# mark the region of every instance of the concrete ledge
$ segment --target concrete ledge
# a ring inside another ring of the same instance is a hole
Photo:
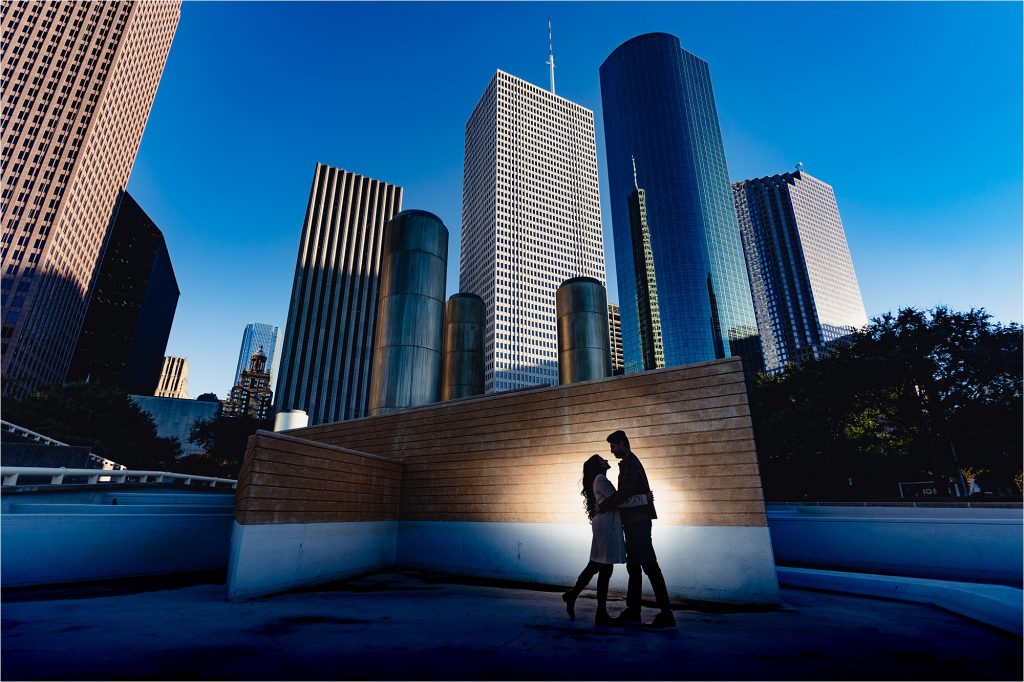
[[[799,568],[777,567],[779,583],[786,586],[885,598],[932,605],[981,622],[1021,637],[1024,621],[1024,590],[1006,586],[877,575]]]
[[[232,529],[227,581],[228,599],[235,600],[250,598],[349,577],[394,564],[397,521],[381,521],[377,522],[342,522],[303,524],[296,523],[243,525],[235,522]]]

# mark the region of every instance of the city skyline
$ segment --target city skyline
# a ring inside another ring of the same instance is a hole
[[[617,302],[597,68],[619,44],[645,32],[669,32],[710,65],[731,181],[787,172],[798,162],[834,186],[869,317],[903,306],[983,306],[1004,322],[1020,320],[1020,103],[1020,6],[998,5],[652,4],[390,4],[186,3],[129,188],[166,233],[183,293],[167,353],[189,356],[194,392],[226,392],[240,325],[257,318],[283,327],[293,270],[288,255],[296,252],[312,163],[319,161],[406,187],[407,203],[436,213],[452,229],[451,263],[458,253],[461,213],[463,125],[495,68],[547,89],[547,17],[553,16],[557,93],[595,112],[610,302]],[[268,264],[260,286],[273,291],[257,306],[234,296],[231,284],[245,277],[230,261],[249,262],[250,257]],[[788,76],[774,81],[750,66],[775,53]],[[327,82],[340,94],[313,109],[306,100]],[[364,29],[366,25],[388,25],[390,50]],[[351,64],[368,59],[390,75],[383,80]],[[285,49],[263,56],[268,37]],[[449,294],[457,291],[455,268],[449,268]],[[225,178],[222,167],[230,162],[235,177]]]

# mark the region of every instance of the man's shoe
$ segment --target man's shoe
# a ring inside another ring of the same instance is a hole
[[[562,594],[562,598],[565,603],[567,615],[569,616],[570,620],[575,620],[574,604],[579,594],[571,589],[570,590]]]
[[[595,626],[611,626],[615,625],[614,619],[605,611],[597,611],[595,618]]]
[[[676,625],[676,621],[674,615],[668,611],[663,611],[658,613],[650,623],[645,624],[645,629],[658,630],[666,630],[675,629]]]
[[[612,619],[612,625],[623,625],[637,623],[641,623],[641,613],[639,609],[632,609],[628,608]]]

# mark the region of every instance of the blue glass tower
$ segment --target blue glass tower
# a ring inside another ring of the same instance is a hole
[[[707,62],[682,49],[678,38],[666,33],[640,35],[619,46],[600,67],[600,75],[610,196],[626,373],[704,361],[735,355],[742,356],[748,373],[761,368],[761,358],[756,321]],[[660,323],[661,362],[652,352]],[[640,246],[645,253],[633,253]]]

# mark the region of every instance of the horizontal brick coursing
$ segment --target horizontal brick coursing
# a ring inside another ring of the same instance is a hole
[[[617,471],[605,439],[612,430],[625,429],[652,482],[660,522],[672,524],[766,526],[765,512],[742,369],[739,360],[731,359],[571,385],[536,389],[438,404],[397,413],[291,431],[283,436],[262,432],[252,439],[240,479],[238,514],[239,523],[260,523],[382,520],[578,522],[584,519],[580,483],[583,461],[597,452],[613,463],[610,477],[614,483]]]

